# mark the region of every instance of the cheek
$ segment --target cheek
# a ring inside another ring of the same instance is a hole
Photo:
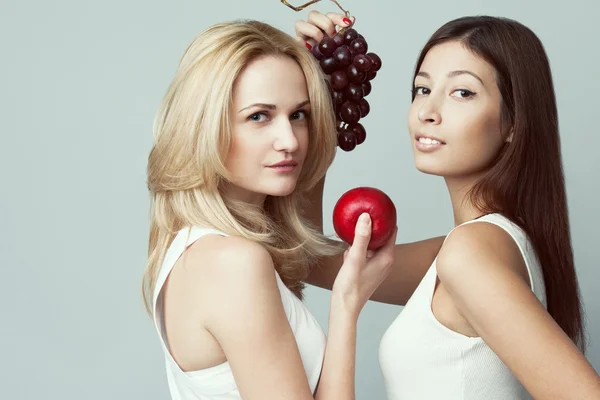
[[[492,161],[502,146],[500,121],[497,114],[488,112],[484,114],[474,115],[470,117],[466,116],[461,120],[457,118],[456,122],[460,127],[456,132],[462,131],[459,142],[465,151],[465,155],[479,160],[482,164],[486,164]]]
[[[410,135],[414,134],[416,129],[418,129],[419,124],[418,111],[419,109],[418,100],[414,100],[411,104],[408,110],[407,118],[409,131]]]
[[[257,154],[258,152],[252,142],[244,138],[234,135],[232,139],[228,155],[225,162],[225,166],[227,170],[235,175],[238,175],[249,168],[249,165],[252,160],[252,154]]]
[[[309,128],[307,127],[303,127],[295,130],[296,141],[297,140],[298,141],[299,151],[303,153],[303,154],[307,154],[306,153],[310,144],[311,138],[311,133]]]

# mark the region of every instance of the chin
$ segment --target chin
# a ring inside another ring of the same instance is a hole
[[[428,162],[423,162],[426,160],[421,160],[415,157],[415,166],[417,170],[421,172],[426,174],[439,176],[443,176],[446,171],[436,163]],[[432,160],[427,160],[430,161]]]
[[[266,190],[265,191],[267,195],[275,197],[284,197],[292,194],[294,191],[296,187],[296,182],[293,182],[293,184],[284,184],[274,185]]]

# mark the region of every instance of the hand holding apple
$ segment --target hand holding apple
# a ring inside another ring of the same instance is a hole
[[[372,228],[371,238],[368,247],[369,250],[375,250],[383,246],[394,233],[396,226],[396,209],[390,198],[382,191],[378,189],[370,187],[358,187],[348,191],[341,196],[334,207],[333,212],[333,226],[338,236],[346,243],[352,244],[354,240],[355,228],[359,216],[364,212],[368,213],[371,216]]]

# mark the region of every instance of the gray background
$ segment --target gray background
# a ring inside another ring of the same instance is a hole
[[[296,13],[274,0],[204,1],[101,0],[2,1],[0,7],[0,107],[1,117],[0,172],[0,265],[2,269],[0,344],[0,399],[168,399],[162,355],[154,328],[144,313],[139,290],[146,255],[148,220],[148,197],[145,185],[146,158],[151,145],[151,122],[184,49],[201,30],[218,21],[240,18],[257,18],[293,33],[293,22],[308,12]],[[415,1],[349,1],[342,2],[358,18],[356,26],[383,60],[384,67],[374,82],[371,114],[364,120],[368,136],[365,144],[348,154],[340,151],[327,179],[324,210],[329,234],[333,232],[329,219],[334,203],[343,192],[360,184],[379,187],[390,195],[398,207],[399,243],[443,234],[452,228],[452,212],[443,179],[418,173],[414,167],[406,126],[411,73],[421,46],[438,26],[458,16],[478,14],[513,17],[531,27],[543,40],[551,60],[557,91],[575,259],[588,320],[590,362],[600,372],[600,276],[597,259],[600,220],[596,197],[600,195],[598,110],[600,105],[598,22],[600,7],[597,0],[545,1],[429,0],[425,6]],[[384,399],[383,385],[377,359],[378,340],[401,308],[370,302],[360,316],[356,396],[360,399]],[[309,287],[306,302],[325,329],[330,293]],[[335,10],[334,4],[326,1],[316,7],[322,11]]]

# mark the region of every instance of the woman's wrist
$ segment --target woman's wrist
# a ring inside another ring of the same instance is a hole
[[[333,290],[331,295],[330,314],[330,319],[334,318],[338,321],[347,321],[355,324],[358,319],[362,306],[359,304],[355,295],[348,293],[340,293],[339,291]]]

